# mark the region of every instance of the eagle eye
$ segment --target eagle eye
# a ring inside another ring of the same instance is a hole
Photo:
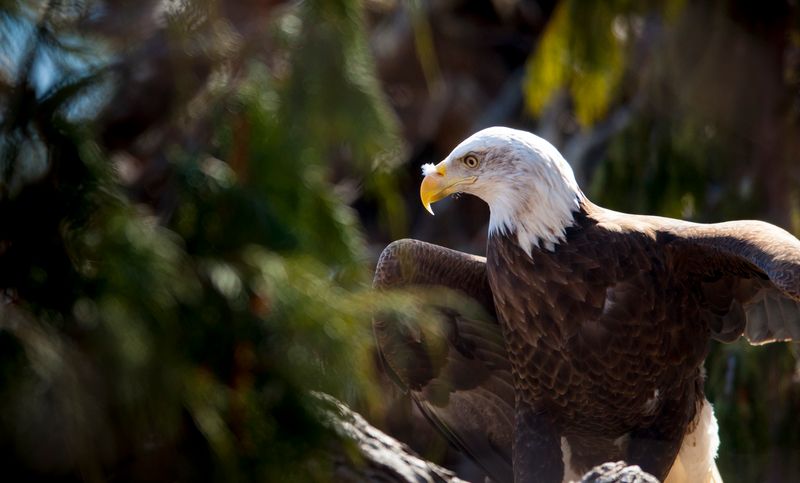
[[[463,158],[463,162],[466,167],[471,168],[475,168],[478,166],[479,162],[476,156],[474,155],[467,155],[467,156]]]

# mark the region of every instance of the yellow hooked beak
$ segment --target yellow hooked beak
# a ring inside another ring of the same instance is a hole
[[[435,171],[425,176],[420,187],[420,195],[422,203],[426,210],[433,215],[431,204],[444,198],[458,191],[458,186],[466,184],[473,184],[478,177],[474,176],[463,178],[452,179],[447,176],[445,160],[435,166]]]

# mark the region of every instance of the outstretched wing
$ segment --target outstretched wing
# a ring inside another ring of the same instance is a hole
[[[726,342],[733,341],[743,334],[752,344],[762,344],[777,341],[800,340],[800,241],[786,231],[768,223],[748,220],[706,225],[682,224],[670,227],[666,232],[670,239],[666,246],[672,253],[681,273],[696,277],[695,281],[700,284],[701,317],[706,319],[714,338]]]
[[[430,302],[442,313],[437,326],[385,316],[375,318],[373,326],[381,357],[387,371],[404,390],[408,391],[425,415],[450,442],[473,459],[496,481],[511,481],[511,444],[514,398],[510,365],[500,329],[496,321],[492,296],[486,276],[485,259],[416,240],[399,240],[384,249],[377,266],[374,281],[376,289],[420,288],[440,302]],[[454,295],[459,302],[443,300]]]

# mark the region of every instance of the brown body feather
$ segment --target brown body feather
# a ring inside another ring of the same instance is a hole
[[[658,438],[679,442],[694,414],[695,403],[703,397],[700,387],[701,367],[709,340],[709,329],[701,320],[695,286],[699,282],[674,270],[678,262],[662,237],[646,223],[627,224],[636,219],[606,219],[604,211],[585,205],[574,226],[567,229],[567,240],[551,251],[534,248],[529,256],[510,236],[491,236],[488,248],[488,274],[513,369],[519,404],[546,412],[560,436],[570,443],[573,468],[581,473],[602,462],[626,459],[625,448],[614,441],[635,431],[650,428],[670,411],[673,424],[659,428]],[[679,443],[666,458],[672,460],[679,449]]]

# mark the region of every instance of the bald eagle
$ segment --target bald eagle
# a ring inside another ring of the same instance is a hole
[[[495,126],[478,132],[461,143],[439,165],[424,165],[420,194],[424,208],[453,193],[468,193],[483,199],[490,207],[489,233],[486,259],[415,240],[399,240],[386,248],[379,259],[374,284],[380,289],[399,287],[444,287],[458,292],[481,310],[468,309],[470,304],[442,304],[442,326],[430,327],[376,318],[374,330],[385,368],[411,395],[435,426],[497,481],[569,482],[599,463],[624,460],[668,482],[720,481],[714,460],[718,445],[716,420],[703,392],[703,364],[711,338],[728,343],[743,335],[753,344],[800,339],[800,241],[784,230],[761,221],[737,221],[715,224],[698,224],[667,218],[619,213],[594,205],[579,188],[570,166],[552,144],[528,132]]]

